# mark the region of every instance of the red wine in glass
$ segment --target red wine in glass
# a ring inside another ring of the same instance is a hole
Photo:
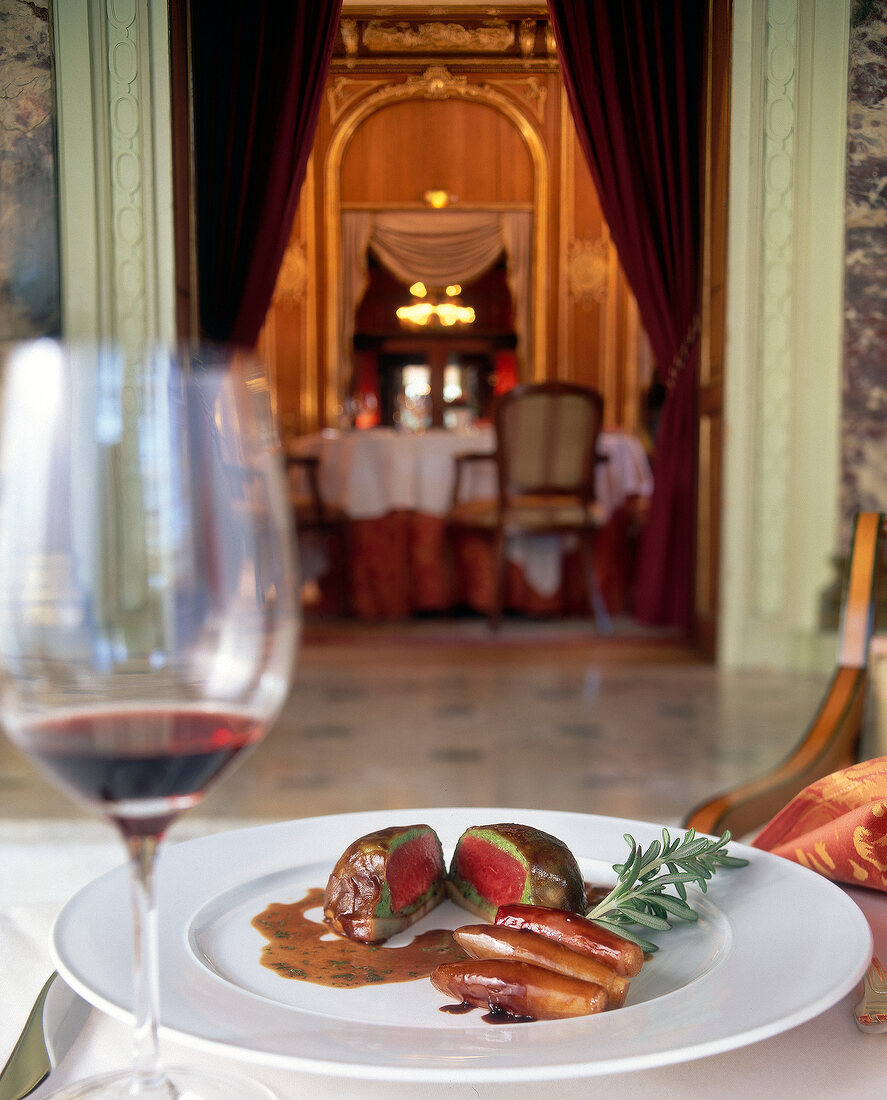
[[[110,711],[81,714],[38,724],[19,733],[18,742],[64,789],[116,823],[126,836],[160,834],[182,813],[201,801],[207,787],[264,736],[265,724],[246,716],[185,709],[175,710]]]
[[[155,857],[167,830],[260,741],[279,713],[291,686],[299,626],[292,520],[267,376],[250,353],[200,344],[179,349],[70,345],[43,340],[0,352],[0,717],[9,736],[63,790],[114,825],[124,840],[132,871],[135,1049],[133,1068],[74,1085],[70,1097],[111,1100],[126,1096],[152,1100],[252,1100],[269,1095],[261,1083],[193,1067],[165,1069],[158,1048],[159,995]]]

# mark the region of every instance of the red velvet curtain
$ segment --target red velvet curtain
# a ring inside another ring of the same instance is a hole
[[[314,135],[342,0],[279,3],[269,0],[189,0],[192,65],[197,224],[197,255],[202,335],[252,346],[257,338],[267,312],[297,206]]]
[[[659,375],[669,390],[657,436],[654,493],[641,547],[635,604],[635,615],[644,622],[688,628],[693,614],[696,468],[696,383],[698,352],[700,202],[699,198],[700,106],[703,88],[704,4],[697,0],[548,0],[561,66],[576,127],[622,267],[636,297],[642,322],[649,336]]]

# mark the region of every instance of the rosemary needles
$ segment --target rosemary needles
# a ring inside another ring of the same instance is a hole
[[[669,930],[672,920],[697,921],[698,914],[687,902],[687,884],[692,883],[705,893],[708,882],[720,868],[735,868],[747,865],[748,860],[728,855],[725,849],[732,836],[728,830],[718,839],[697,836],[692,828],[681,837],[672,839],[667,829],[662,829],[662,841],[654,840],[645,851],[630,834],[624,834],[632,853],[624,864],[616,864],[613,868],[619,877],[613,889],[586,914],[588,918],[637,943],[647,952],[655,952],[658,946],[627,930],[627,925],[640,925],[654,931]],[[674,887],[674,892],[665,893],[668,886]]]

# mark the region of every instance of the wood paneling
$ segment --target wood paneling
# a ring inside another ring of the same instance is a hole
[[[383,205],[421,203],[426,189],[441,188],[457,197],[459,206],[499,203],[533,203],[533,169],[528,148],[513,124],[500,112],[484,104],[456,100],[432,101],[418,99],[389,105],[369,116],[352,137],[342,162],[341,202]]]

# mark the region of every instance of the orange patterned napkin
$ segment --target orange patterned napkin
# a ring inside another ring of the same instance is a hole
[[[752,842],[753,846],[781,855],[838,882],[887,891],[887,756],[854,765],[817,781],[807,787],[770,821]]]

